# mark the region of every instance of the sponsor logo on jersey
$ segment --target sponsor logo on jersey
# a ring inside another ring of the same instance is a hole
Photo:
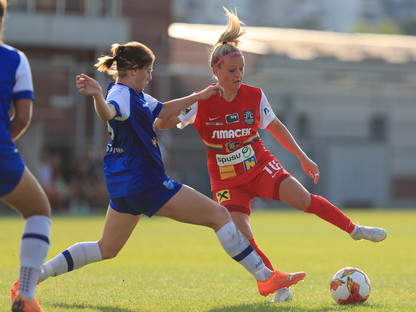
[[[254,167],[257,163],[256,157],[253,154],[253,156],[249,158],[243,162],[245,171],[247,171]]]
[[[152,142],[152,143],[155,147],[156,145],[157,147],[158,141],[156,137],[153,137]]]
[[[255,153],[251,145],[247,145],[229,154],[216,154],[217,164],[217,165],[221,167],[224,166],[229,166],[237,164],[249,159],[254,156],[255,156]]]
[[[237,138],[245,136],[249,136],[251,128],[242,128],[244,129],[228,130],[214,130],[212,134],[211,138],[216,139],[228,139]]]
[[[216,117],[209,117],[209,121],[213,121],[216,120],[222,116],[218,116]]]
[[[229,165],[231,166],[225,166],[219,167],[219,169],[221,180],[224,180],[233,177],[237,175],[235,169],[233,165]]]
[[[122,148],[111,146],[107,146],[106,151],[112,153],[124,153],[124,149]]]
[[[169,179],[169,180],[164,181],[163,184],[167,189],[173,189],[174,187],[174,181]]]
[[[226,150],[227,152],[231,152],[233,151],[240,146],[240,142],[233,142],[231,141],[225,144]]]
[[[238,113],[232,113],[234,114],[230,114],[225,116],[226,118],[226,123],[228,124],[235,123],[239,121],[239,118]]]
[[[224,124],[221,122],[207,122],[204,124],[212,126],[219,126]]]
[[[230,200],[230,194],[228,189],[226,190],[222,190],[216,193],[216,196],[215,194],[218,203],[221,204],[223,201]]]
[[[254,124],[254,112],[250,110],[251,111],[244,111],[244,123],[248,125],[250,125]]]
[[[263,110],[266,117],[269,117],[271,113],[271,109],[270,104],[267,104],[267,105]]]
[[[185,116],[192,110],[189,106],[188,108],[184,109],[181,113],[184,117]]]

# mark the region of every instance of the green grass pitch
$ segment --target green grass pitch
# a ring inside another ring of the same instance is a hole
[[[240,311],[378,311],[416,311],[416,210],[344,210],[355,223],[385,227],[388,232],[387,241],[377,244],[365,241],[355,242],[345,233],[315,216],[285,209],[269,211],[253,211],[251,222],[257,243],[269,257],[276,268],[289,272],[302,270],[308,273],[304,281],[291,288],[294,298],[292,302],[273,304],[258,294],[255,281],[250,274],[226,255],[216,238],[212,230],[161,218],[142,218],[127,244],[116,258],[87,266],[79,270],[47,280],[37,287],[36,296],[42,298],[41,304],[46,311],[122,312],[143,311],[206,311],[217,312]],[[9,290],[18,275],[19,243],[24,221],[20,218],[2,216],[0,220],[0,311],[10,311]],[[48,260],[74,243],[100,239],[105,216],[83,217],[54,216]],[[372,288],[369,300],[362,306],[338,306],[330,296],[329,283],[334,273],[345,266],[354,266],[363,270],[370,277]]]

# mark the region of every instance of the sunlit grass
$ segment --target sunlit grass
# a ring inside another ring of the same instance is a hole
[[[50,278],[38,286],[36,294],[46,311],[88,311],[119,312],[142,311],[369,311],[416,311],[416,210],[347,210],[346,212],[353,220],[365,225],[376,225],[386,228],[389,236],[384,243],[355,242],[345,233],[313,216],[295,211],[276,210],[253,212],[251,221],[257,243],[270,258],[275,268],[289,272],[302,270],[308,273],[306,280],[291,288],[295,299],[290,303],[272,304],[258,294],[256,284],[252,276],[225,254],[212,230],[160,218],[142,219],[126,246],[116,258],[87,266],[79,270],[54,278]],[[10,310],[9,290],[18,275],[19,245],[23,222],[21,218],[3,216],[0,220],[0,311]],[[105,216],[87,217],[70,217],[54,217],[48,260],[76,242],[96,240],[100,238]],[[329,292],[329,282],[335,272],[345,266],[355,266],[366,272],[372,282],[372,290],[369,300],[363,305],[346,307],[335,304]]]

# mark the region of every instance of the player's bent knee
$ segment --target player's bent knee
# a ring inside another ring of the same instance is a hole
[[[212,220],[208,226],[215,230],[216,231],[223,227],[223,226],[228,223],[233,221],[232,220],[231,216],[226,208],[220,205],[218,205],[216,210],[214,214],[212,214]]]
[[[106,246],[106,245],[99,242],[100,252],[101,252],[102,260],[105,260],[115,258],[118,254],[121,249],[112,247],[113,246]]]
[[[111,251],[104,251],[106,252],[101,251],[102,259],[105,260],[114,258],[118,255],[119,251],[113,251],[109,250]]]

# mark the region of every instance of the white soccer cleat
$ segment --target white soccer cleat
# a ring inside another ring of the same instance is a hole
[[[350,236],[355,240],[359,241],[364,239],[369,240],[373,242],[379,242],[383,241],[386,237],[387,233],[384,229],[375,227],[371,227],[356,225],[355,229],[351,232]]]
[[[274,298],[269,302],[273,303],[278,302],[291,301],[293,298],[293,296],[289,289],[290,288],[285,287],[277,290],[276,290]]]

